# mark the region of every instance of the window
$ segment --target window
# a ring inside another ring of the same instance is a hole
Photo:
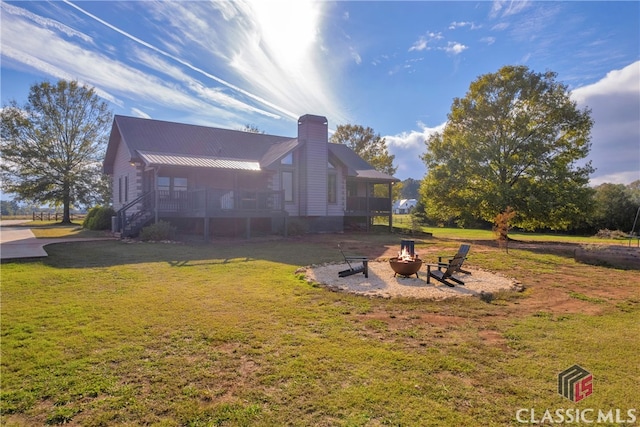
[[[293,171],[282,171],[281,175],[282,183],[282,188],[284,191],[284,198],[285,202],[293,202],[294,200],[293,196],[294,192],[293,177]]]
[[[188,179],[179,177],[167,177],[159,176],[157,179],[157,188],[161,193],[161,195],[166,195],[184,192],[188,191]]]
[[[118,182],[118,201],[119,203],[128,202],[129,198],[128,196],[129,190],[129,184],[128,175],[124,175],[119,177]]]
[[[288,153],[281,161],[281,164],[286,165],[293,165],[293,155],[292,153]]]
[[[128,196],[129,190],[129,183],[128,176],[127,174],[124,178],[124,199],[125,203],[128,202],[129,198]]]
[[[171,179],[170,177],[163,177],[159,176],[157,179],[157,188],[160,192],[164,192],[168,193],[170,191]]]
[[[188,183],[187,178],[180,178],[177,177],[173,178],[173,189],[175,192],[182,191],[187,191],[188,187]]]
[[[329,173],[327,182],[328,184],[327,194],[328,196],[328,203],[336,203],[337,201],[337,181],[336,174],[334,173]]]

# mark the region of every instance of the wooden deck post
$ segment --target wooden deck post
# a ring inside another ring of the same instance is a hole
[[[204,224],[204,241],[207,242],[209,241],[210,235],[210,218],[206,216],[203,218]]]

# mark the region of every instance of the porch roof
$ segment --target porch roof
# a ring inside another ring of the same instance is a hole
[[[390,175],[376,170],[349,147],[343,144],[328,143],[330,153],[347,167],[348,172],[348,176],[354,177],[358,179],[363,179],[382,183],[385,182],[398,182],[400,180]]]
[[[256,161],[233,159],[209,156],[203,156],[180,154],[137,151],[139,156],[147,166],[176,166],[204,168],[226,169],[252,171],[261,171],[260,163]]]

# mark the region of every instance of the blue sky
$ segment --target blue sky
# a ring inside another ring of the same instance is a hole
[[[580,108],[590,107],[595,122],[590,159],[597,170],[592,176],[592,185],[604,182],[629,183],[640,178],[640,1],[604,2],[500,1],[450,2],[258,0],[202,2],[105,1],[1,2],[1,92],[3,105],[12,99],[25,103],[31,85],[45,80],[76,79],[95,88],[117,114],[237,129],[249,124],[271,134],[296,136],[296,118],[307,113],[327,116],[330,128],[349,123],[369,126],[386,139],[389,151],[396,156],[397,177],[421,179],[427,171],[419,157],[425,150],[424,140],[432,133],[443,128],[454,97],[463,97],[472,81],[482,74],[494,72],[504,65],[526,65],[535,72],[555,71],[559,81],[567,84]]]

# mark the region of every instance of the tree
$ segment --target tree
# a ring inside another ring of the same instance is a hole
[[[359,156],[370,164],[376,170],[387,174],[393,176],[398,168],[393,166],[395,156],[389,154],[386,145],[386,140],[378,134],[375,134],[373,128],[356,125],[346,124],[348,125],[339,125],[330,139],[330,143],[342,144],[346,145],[356,152]],[[393,198],[396,199],[399,197],[402,185],[394,185],[393,192]]]
[[[17,194],[20,198],[40,202],[47,202],[63,205],[63,223],[70,223],[70,207],[75,203],[90,204],[100,197],[105,184],[101,168],[101,162],[106,144],[112,116],[106,103],[100,100],[92,88],[79,85],[77,81],[60,80],[55,84],[45,82],[31,86],[27,104],[20,108],[15,100],[3,108],[1,115],[1,143],[3,190]]]
[[[246,124],[242,129],[241,127],[241,131],[249,133],[264,134],[265,132],[259,129],[256,125],[250,124]]]
[[[578,165],[588,154],[590,149],[590,131],[593,123],[588,109],[579,110],[565,85],[556,81],[556,74],[552,72],[535,73],[524,66],[505,66],[495,73],[483,75],[473,82],[464,98],[454,99],[444,131],[431,136],[426,142],[427,152],[421,157],[429,169],[421,187],[421,195],[425,200],[428,216],[445,221],[456,219],[460,224],[476,218],[491,222],[510,205],[517,213],[513,225],[527,229],[545,228],[565,229],[588,216],[592,191],[588,186],[589,173],[593,172],[590,162]]]
[[[637,210],[639,206],[634,200],[632,193],[631,185],[627,186],[620,184],[604,183],[595,188],[595,193],[593,201],[595,210],[591,220],[596,229],[603,229],[618,230],[626,232],[631,231]]]
[[[412,178],[408,178],[402,182],[401,198],[406,199],[418,199],[419,197],[420,180],[417,180]]]

